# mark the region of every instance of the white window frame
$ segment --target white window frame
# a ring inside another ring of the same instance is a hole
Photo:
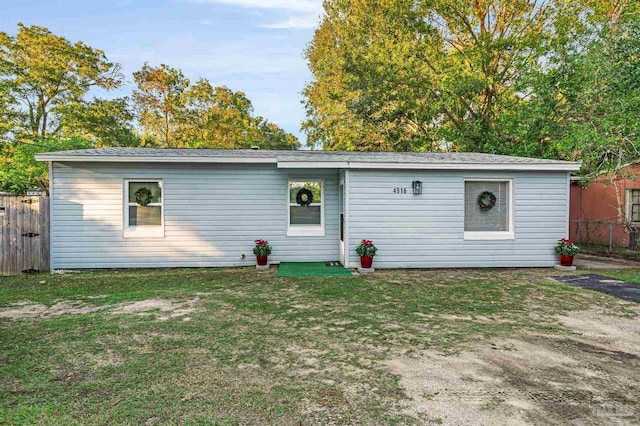
[[[123,237],[128,238],[134,238],[138,237],[143,238],[165,238],[164,222],[164,215],[165,211],[164,207],[165,197],[163,179],[155,178],[137,178],[135,179],[124,179],[123,184],[124,189],[123,192]],[[157,226],[129,226],[129,207],[137,204],[129,202],[129,183],[134,183],[136,182],[157,182],[162,190],[161,203],[149,203],[149,206],[161,206],[161,224]]]
[[[465,178],[463,186],[463,199],[466,199],[466,182],[506,182],[508,187],[509,200],[508,207],[508,231],[464,231],[464,240],[515,240],[514,223],[514,201],[513,178]],[[466,208],[465,204],[462,208]]]
[[[287,236],[325,236],[325,179],[309,178],[291,178],[287,180],[286,193],[287,228]],[[297,206],[298,204],[290,202],[290,185],[295,182],[306,182],[319,183],[321,186],[321,203],[311,203],[310,206],[320,206],[321,220],[321,225],[291,225],[290,220],[290,206]]]

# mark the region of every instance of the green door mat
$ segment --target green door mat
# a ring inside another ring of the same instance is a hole
[[[325,264],[325,262],[284,262],[279,265],[277,273],[278,276],[287,277],[308,277],[343,276],[352,276],[351,271],[341,266],[330,267]]]

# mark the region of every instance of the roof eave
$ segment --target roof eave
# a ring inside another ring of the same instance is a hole
[[[316,161],[312,162],[300,161],[277,161],[278,168],[320,168],[371,169],[408,170],[476,170],[499,171],[576,171],[580,169],[582,163],[576,162],[552,163],[439,163],[387,162],[328,162]]]
[[[172,156],[112,156],[98,155],[100,156],[78,155],[50,154],[37,154],[35,157],[37,161],[74,162],[130,162],[138,163],[142,162],[149,163],[149,162],[156,163],[251,163],[274,164],[278,162],[275,157],[208,157],[202,156],[198,157]]]
[[[576,162],[550,163],[430,163],[396,162],[327,161],[278,161],[276,157],[218,157],[196,156],[189,157],[181,156],[118,156],[96,155],[81,155],[45,154],[36,154],[35,158],[39,161],[66,162],[115,162],[138,163],[216,163],[239,164],[277,164],[277,168],[290,169],[307,169],[311,168],[320,169],[333,169],[337,168],[352,169],[379,169],[402,170],[455,170],[520,171],[576,171],[580,169],[582,163]]]

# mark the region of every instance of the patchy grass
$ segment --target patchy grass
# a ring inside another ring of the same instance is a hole
[[[0,280],[0,335],[3,346],[0,356],[0,422],[15,424],[298,424],[423,423],[401,412],[399,403],[406,397],[396,378],[381,361],[427,349],[451,354],[477,342],[517,336],[523,333],[567,334],[553,315],[596,305],[615,315],[629,315],[615,298],[549,281],[549,270],[469,270],[381,271],[369,276],[354,278],[278,278],[273,270],[260,272],[250,269],[179,269],[161,270],[103,271],[61,275],[24,276]],[[498,402],[491,402],[485,409],[491,410]]]
[[[616,270],[603,272],[601,271],[599,272],[603,275],[610,276],[617,279],[623,280],[628,282],[635,283],[640,285],[640,270],[632,269],[625,269],[621,270]]]

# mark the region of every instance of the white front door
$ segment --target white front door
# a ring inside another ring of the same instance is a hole
[[[339,223],[340,257],[340,262],[345,266],[345,197],[344,190],[345,186],[344,179],[341,179],[339,185]]]

